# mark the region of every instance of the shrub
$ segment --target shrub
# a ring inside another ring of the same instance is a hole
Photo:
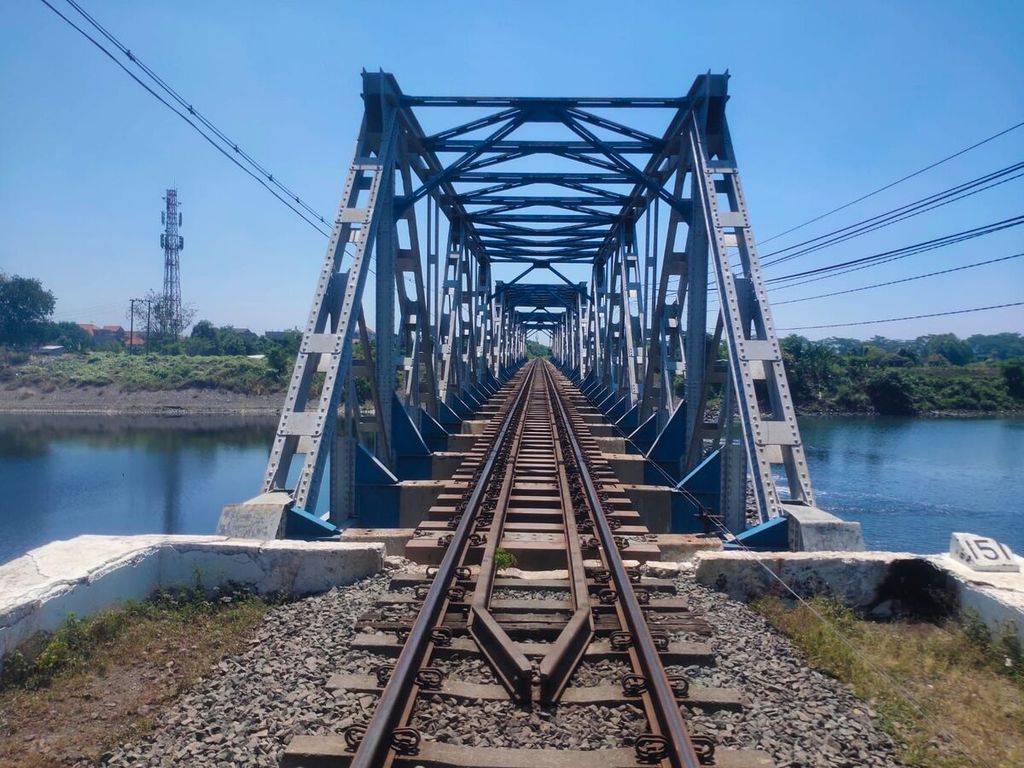
[[[1001,367],[1001,374],[1011,397],[1019,400],[1024,398],[1024,358],[1016,358],[1004,362]]]
[[[880,414],[889,415],[912,415],[918,410],[915,404],[916,396],[916,382],[912,377],[897,369],[891,369],[875,374],[869,378],[865,386],[865,391],[873,406]]]

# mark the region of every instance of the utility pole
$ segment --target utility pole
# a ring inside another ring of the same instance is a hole
[[[151,320],[151,309],[152,301],[148,299],[145,300],[147,307],[146,332],[145,348],[147,355],[150,350]]]
[[[129,342],[128,347],[130,356],[134,354],[134,326],[135,312],[134,307],[137,299],[130,299],[130,321]]]
[[[130,319],[129,354],[134,354],[134,336],[135,314],[135,305],[145,303],[147,307],[145,348],[148,353],[149,349],[150,323],[152,299],[148,298],[132,298],[130,301]]]

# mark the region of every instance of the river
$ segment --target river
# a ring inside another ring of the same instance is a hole
[[[222,505],[254,496],[261,481],[274,425],[273,420],[236,417],[191,417],[175,418],[0,415],[0,564],[46,542],[82,534],[213,533]],[[1024,551],[1024,424],[1023,418],[974,419],[804,418],[801,424],[818,505],[842,517],[862,522],[867,547],[918,552],[944,552],[952,531],[965,530],[998,538],[1019,553]]]

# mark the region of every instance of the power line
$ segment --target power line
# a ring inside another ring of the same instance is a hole
[[[1018,173],[1008,178],[1000,178],[1024,168],[1024,161],[1007,167],[897,208],[797,244],[769,253],[761,262],[762,268],[769,267],[882,228],[919,214],[965,198],[1022,177],[1024,173]],[[830,275],[826,275],[785,286],[779,286],[775,289],[786,288],[855,271],[867,267],[857,267]],[[764,261],[767,257],[809,244],[815,244],[801,251],[784,256],[774,260]],[[902,257],[902,255],[876,260],[879,265]],[[716,285],[710,280],[708,286],[710,292]],[[816,242],[829,237],[833,238],[824,242]],[[780,281],[786,278],[775,278]],[[992,182],[982,187],[987,182]]]
[[[794,259],[874,231],[988,190],[1024,176],[1024,162],[1020,162],[888,211],[790,246],[772,252],[762,257],[762,267],[768,267]],[[785,254],[773,260],[769,257]]]
[[[970,230],[966,230],[941,237],[841,263],[770,279],[766,283],[770,284],[790,280],[796,281],[781,285],[770,285],[766,290],[773,292],[832,278],[899,260],[914,255],[938,249],[1013,227],[1024,224],[1024,216],[1019,216]],[[713,292],[716,284],[710,283],[708,291],[713,299],[717,299],[717,294]],[[835,295],[861,289],[821,295]],[[937,272],[917,277],[924,277],[943,273]],[[792,301],[808,300],[817,297],[808,297]],[[772,302],[776,304],[792,303],[791,301]],[[1001,260],[997,259],[968,267]],[[809,279],[799,280],[801,276]],[[878,286],[890,284],[882,283]]]
[[[1024,224],[1024,215],[969,230],[966,230],[919,243],[837,264],[780,277],[765,282],[771,283],[813,275],[808,279],[770,287],[768,291],[780,290],[831,278],[880,265],[921,253],[937,249]],[[896,284],[1017,258],[1023,255],[1019,253],[1012,255],[948,269],[862,287],[773,303],[780,305],[845,294]],[[855,325],[860,323],[843,323],[839,326]],[[827,326],[806,326],[806,328],[833,327]],[[868,321],[866,324],[887,321]],[[792,328],[787,330],[798,330],[802,328]]]
[[[769,242],[790,233],[798,230],[840,211],[852,206],[947,162],[1024,126],[1023,120],[986,138],[924,167],[857,198],[759,242],[761,244]]]
[[[1017,302],[942,312],[873,320],[804,326],[782,328],[776,329],[788,331],[798,330],[821,329],[879,324],[902,321],[947,316],[964,314],[1018,306],[1024,305],[1024,301]]]
[[[863,257],[769,279],[766,283],[776,283],[809,276],[814,276],[832,272],[856,265],[873,265],[962,242],[980,237],[1024,224],[1024,214],[1004,220],[920,242]]]
[[[917,280],[960,271],[1014,259],[1024,257],[1024,252],[947,269],[890,281],[839,291],[781,301],[772,302],[772,306],[777,306],[858,292]]]
[[[89,41],[118,66],[130,77],[150,94],[187,123],[211,145],[232,162],[268,190],[271,194],[324,236],[329,236],[329,233],[323,231],[316,222],[310,219],[276,191],[271,186],[252,170],[244,165],[204,131],[184,113],[180,111],[132,72],[108,49],[86,31],[53,6],[48,0],[39,0],[46,6]]]
[[[39,0],[109,58],[140,86],[190,126],[212,146],[262,186],[276,198],[323,236],[330,237],[330,232],[322,230],[316,220],[328,225],[327,220],[278,179],[262,164],[230,138],[197,110],[183,97],[147,66],[125,45],[109,32],[74,0],[65,0],[73,7],[96,29],[114,45],[132,62],[138,66],[189,113],[188,114],[178,109],[145,83],[100,42],[46,0]],[[216,138],[228,144],[228,149],[222,146],[190,118],[195,117],[213,133]],[[276,187],[307,211],[315,218],[309,218],[272,187]],[[236,153],[254,168],[247,167],[230,152]],[[375,275],[373,268],[368,266],[369,273]]]
[[[205,126],[262,175],[271,184],[280,190],[302,208],[325,225],[329,222],[323,216],[302,200],[299,195],[289,188],[267,168],[257,160],[236,142],[230,138],[178,92],[142,61],[123,43],[103,26],[74,0],[64,0],[70,5],[127,58],[144,72],[148,76],[166,93],[192,116]]]

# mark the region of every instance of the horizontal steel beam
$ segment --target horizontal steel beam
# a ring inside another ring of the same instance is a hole
[[[545,222],[562,223],[593,223],[602,222],[611,223],[619,220],[618,215],[606,214],[519,214],[503,216],[482,216],[478,214],[467,213],[467,217],[471,221],[479,223],[492,223],[504,221],[525,222],[534,222],[541,223]]]
[[[604,154],[606,148],[622,154],[650,154],[661,149],[662,142],[623,140],[612,140],[603,142],[604,148],[587,141],[538,141],[507,139],[495,142],[484,140],[468,140],[464,139],[436,140],[424,139],[424,145],[427,149],[441,153],[499,153],[513,151],[526,154],[567,152],[593,154]]]
[[[471,193],[459,196],[458,200],[466,205],[562,205],[623,206],[628,200],[628,196],[618,195],[556,196],[502,195],[481,194],[479,195]]]
[[[470,183],[553,183],[562,182],[600,184],[633,184],[635,180],[630,175],[618,173],[589,173],[515,172],[481,171],[464,173],[459,176],[459,181]]]
[[[422,96],[403,95],[400,102],[405,106],[460,107],[529,107],[539,105],[549,107],[618,108],[685,108],[688,103],[687,97],[521,97]]]

